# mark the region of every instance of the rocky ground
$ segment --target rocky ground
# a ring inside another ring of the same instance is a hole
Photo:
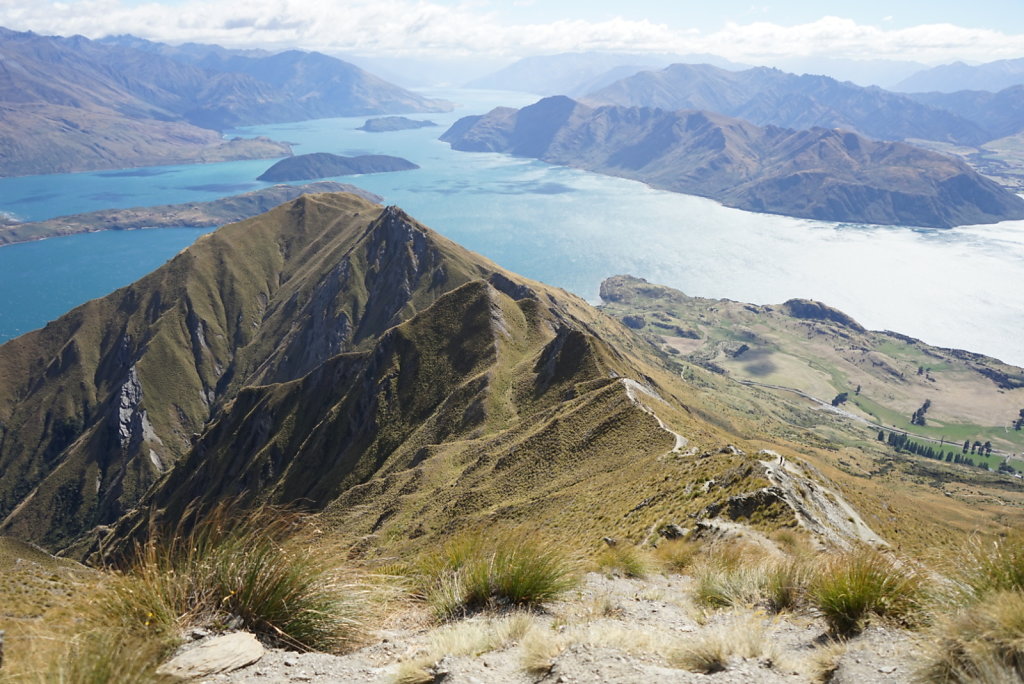
[[[911,682],[921,646],[911,633],[892,626],[874,625],[846,643],[828,639],[822,619],[810,614],[770,615],[755,609],[704,610],[693,604],[693,579],[676,575],[632,579],[589,573],[581,587],[568,599],[551,605],[545,613],[478,616],[440,627],[431,623],[428,615],[410,611],[368,637],[366,646],[344,656],[269,650],[255,663],[233,672],[205,677],[203,681],[237,684],[265,684],[269,682],[444,682],[454,684],[488,683],[689,682],[739,683],[744,682]],[[202,639],[184,647],[193,649]]]

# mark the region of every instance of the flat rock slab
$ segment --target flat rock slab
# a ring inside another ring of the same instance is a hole
[[[210,639],[176,656],[158,668],[157,674],[174,677],[183,680],[195,679],[217,674],[230,672],[257,662],[264,654],[264,648],[252,633],[245,632],[237,632]]]

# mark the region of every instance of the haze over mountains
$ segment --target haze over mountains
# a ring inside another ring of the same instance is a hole
[[[758,125],[770,124],[799,129],[815,127],[840,128],[876,138],[890,140],[921,138],[972,145],[979,144],[999,136],[975,122],[951,112],[922,104],[905,96],[876,88],[865,88],[823,76],[800,76],[762,67],[733,73],[707,65],[675,64],[663,70],[642,72],[587,95],[583,100],[589,103],[655,107],[671,110],[686,109],[707,110],[747,120]]]
[[[587,52],[537,56],[524,58],[491,74],[474,80],[466,85],[470,88],[477,88],[521,91],[543,95],[556,95],[581,96],[642,71],[663,68],[674,63],[705,63],[728,69],[741,69],[746,67],[722,58],[706,54],[672,55]]]
[[[20,175],[235,158],[287,156],[289,148],[277,143],[235,141],[228,150],[217,130],[243,125],[348,115],[446,110],[450,104],[430,100],[383,81],[351,65],[322,54],[293,51],[272,55],[237,53],[206,45],[166,51],[179,59],[166,56],[161,45],[130,39],[99,42],[80,37],[49,37],[0,29],[0,148],[3,152],[0,175]]]
[[[893,85],[892,90],[911,93],[937,92],[950,93],[966,90],[983,90],[995,92],[1017,85],[1024,84],[1024,58],[1000,60],[978,65],[970,65],[960,62],[938,66],[920,71]]]
[[[829,220],[942,227],[1024,218],[1024,200],[975,172],[965,162],[905,144],[875,141],[851,132],[821,128],[801,132],[774,126],[763,127],[704,111],[676,111],[644,107],[607,106],[594,108],[565,97],[552,97],[520,110],[498,108],[486,115],[462,118],[441,137],[459,150],[503,152],[640,180],[657,187],[709,197],[742,209]]]

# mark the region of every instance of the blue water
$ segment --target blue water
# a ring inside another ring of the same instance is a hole
[[[795,297],[816,298],[849,313],[869,328],[896,330],[938,345],[971,349],[1024,366],[1024,221],[943,231],[841,224],[750,213],[724,207],[706,199],[653,190],[640,183],[493,154],[454,152],[436,138],[459,116],[483,112],[496,105],[521,106],[535,99],[521,94],[468,91],[429,92],[466,105],[450,114],[417,116],[442,124],[436,128],[374,134],[355,130],[365,118],[339,119],[247,128],[235,133],[266,136],[295,143],[295,152],[374,153],[401,155],[423,167],[414,171],[340,178],[376,193],[447,236],[519,273],[569,289],[595,302],[600,281],[611,274],[629,273],[679,288],[688,294],[769,304]],[[0,340],[42,324],[76,304],[128,283],[173,255],[200,232],[155,230],[84,235],[0,248]],[[0,179],[0,210],[31,220],[102,208],[205,200],[264,186],[255,179],[273,160],[110,172]]]

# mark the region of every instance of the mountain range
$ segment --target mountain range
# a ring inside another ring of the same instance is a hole
[[[226,51],[215,46],[192,46],[189,59],[181,59],[182,50],[167,50],[180,59],[165,55],[161,45],[133,39],[93,41],[80,36],[64,38],[0,30],[0,175],[20,175],[197,161],[287,156],[291,150],[280,143],[237,141],[225,143],[218,131],[242,125],[391,112],[442,111],[451,104],[427,99],[383,81],[347,63],[322,54],[293,51],[268,55]]]
[[[873,87],[866,88],[824,76],[791,74],[775,69],[761,67],[734,72],[707,65],[674,64],[661,71],[644,71],[588,94],[581,100],[590,104],[654,107],[670,110],[700,109],[740,118],[761,126],[772,125],[801,129],[816,127],[840,128],[878,139],[899,140],[918,138],[975,145],[997,137],[977,123],[951,112],[926,105],[902,95]]]
[[[586,52],[534,56],[523,58],[493,73],[469,82],[465,87],[474,88],[521,91],[541,95],[557,95],[580,96],[642,71],[663,68],[674,63],[686,63],[709,64],[728,69],[740,69],[746,67],[714,55],[705,54],[674,55],[645,53],[641,54]]]
[[[764,127],[705,111],[671,111],[647,107],[602,106],[594,108],[566,97],[552,97],[520,110],[498,108],[486,115],[461,118],[441,137],[457,150],[502,152],[643,181],[656,187],[714,198],[724,204],[748,210],[828,220],[940,227],[991,222],[1024,217],[1024,200],[975,172],[964,162],[902,143],[877,141],[843,130],[819,128],[797,131],[769,125]]]
[[[892,90],[911,93],[936,92],[950,93],[966,90],[983,90],[995,92],[1017,85],[1024,85],[1024,58],[999,60],[978,65],[969,65],[963,62],[956,62],[919,71],[893,85]]]

